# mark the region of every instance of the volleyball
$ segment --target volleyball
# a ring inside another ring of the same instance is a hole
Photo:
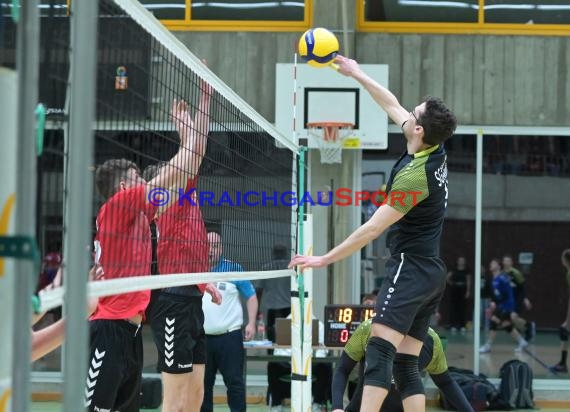
[[[306,31],[299,40],[298,51],[302,59],[310,65],[314,67],[325,67],[331,64],[338,53],[339,49],[339,42],[335,35],[330,31],[324,28],[313,28]]]

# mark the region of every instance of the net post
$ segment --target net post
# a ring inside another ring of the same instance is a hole
[[[15,234],[25,236],[35,236],[36,224],[36,179],[37,173],[35,131],[35,109],[38,97],[39,21],[38,0],[31,0],[21,3],[21,18],[18,23],[17,44],[18,97],[17,106],[17,144],[16,183]],[[13,395],[12,411],[27,412],[29,404],[30,376],[30,354],[31,340],[29,324],[31,316],[31,307],[30,302],[33,291],[32,279],[37,278],[33,275],[37,269],[31,260],[17,259],[14,265],[15,272],[14,287],[14,325],[20,326],[14,328],[13,339],[12,378]]]
[[[312,353],[311,346],[311,329],[306,325],[311,325],[311,315],[307,321],[306,310],[311,308],[312,278],[308,269],[305,274],[297,270],[297,276],[291,280],[292,297],[291,308],[291,332],[292,340],[291,361],[292,371],[291,388],[292,410],[302,411],[307,410],[311,404],[311,375],[310,358]],[[297,253],[306,255],[312,252],[306,248],[312,246],[312,236],[311,227],[306,220],[311,217],[306,215],[304,204],[299,204],[298,209],[298,222]],[[305,156],[307,151],[307,147],[300,147],[298,165],[299,187],[298,198],[305,192]],[[307,338],[310,342],[307,348]]]
[[[0,188],[0,236],[14,236],[14,212],[16,207],[17,143],[18,139],[16,126],[17,112],[15,103],[18,95],[17,84],[17,72],[6,68],[0,68],[0,105],[3,109],[0,113],[0,122],[3,126],[3,134],[2,151],[0,151],[0,175],[4,178]],[[4,317],[3,322],[4,337],[0,341],[0,411],[2,407],[2,400],[8,402],[12,388],[11,370],[14,348],[13,344],[15,308],[15,261],[11,259],[7,259],[0,254],[0,310]]]
[[[74,11],[71,22],[71,47],[72,53],[70,63],[71,83],[70,92],[70,131],[67,184],[69,193],[64,220],[67,230],[64,235],[64,254],[67,265],[65,284],[65,296],[64,315],[66,319],[66,342],[72,342],[64,346],[64,412],[76,412],[85,409],[85,397],[84,392],[87,373],[88,351],[88,325],[86,321],[86,298],[92,212],[92,198],[81,194],[93,192],[93,177],[87,166],[93,164],[93,134],[92,127],[95,114],[95,96],[98,1],[73,2]]]

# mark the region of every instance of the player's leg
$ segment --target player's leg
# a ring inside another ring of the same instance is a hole
[[[122,374],[124,367],[122,353],[122,345],[125,343],[120,340],[120,330],[116,331],[116,327],[115,323],[120,321],[97,320],[90,322],[90,350],[88,372],[85,391],[85,405],[88,411],[91,412],[98,410],[114,410],[118,391],[122,383]]]
[[[163,385],[163,412],[179,412],[190,411],[191,398],[193,391],[191,387],[193,366],[193,350],[196,343],[193,339],[194,320],[192,307],[193,303],[186,297],[169,294],[162,292],[155,301],[153,306],[151,326],[153,331],[153,335],[158,352],[157,370],[161,373]]]
[[[391,257],[386,264],[386,272],[390,274],[388,280],[384,282],[378,294],[375,310],[376,311],[366,352],[366,366],[364,378],[364,386],[361,411],[368,412],[378,412],[391,386],[393,365],[397,349],[412,326],[419,310],[426,307],[427,303],[438,303],[445,286],[446,267],[440,259],[424,258],[401,254]]]
[[[502,324],[503,328],[506,332],[510,334],[517,343],[517,346],[515,347],[515,351],[518,352],[522,351],[527,345],[528,347],[528,342],[522,337],[520,333],[517,329],[512,321],[512,314],[505,314],[502,318]]]
[[[331,395],[332,375],[332,365],[328,363],[312,362],[312,374],[313,380],[312,385],[313,403],[325,406],[332,401]]]
[[[245,385],[243,373],[244,369],[244,354],[242,330],[241,329],[230,332],[223,335],[223,342],[224,349],[219,358],[219,368],[226,386],[227,390],[228,405],[231,412],[244,412],[246,409]]]
[[[394,363],[394,379],[402,400],[405,412],[413,412],[425,410],[425,393],[419,370],[419,355],[426,337],[429,325],[430,318],[437,308],[439,303],[440,297],[438,296],[418,310],[417,316],[410,328],[408,334],[404,339],[398,348]]]
[[[567,361],[568,347],[568,342],[570,333],[568,328],[570,327],[570,298],[567,305],[567,311],[565,320],[559,328],[560,349],[561,353],[561,357],[559,362],[549,368],[553,372],[568,373]]]
[[[381,412],[404,412],[404,408],[403,405],[402,400],[399,393],[394,384],[393,383],[384,402],[380,411]]]
[[[122,351],[125,361],[123,374],[125,378],[118,392],[117,397],[116,405],[113,411],[130,412],[138,412],[140,409],[141,389],[143,362],[143,354],[142,331],[140,327],[129,324],[127,327],[127,334]]]
[[[216,376],[218,369],[218,354],[222,352],[219,342],[220,337],[212,335],[206,335],[206,360],[204,376],[204,394],[201,408],[201,412],[213,412],[213,392]]]
[[[424,411],[425,407],[426,398],[418,367],[418,358],[423,344],[424,343],[410,336],[406,336],[398,348],[394,363],[394,379],[399,390],[405,411],[409,412]]]
[[[192,339],[195,343],[193,346],[193,371],[190,373],[188,385],[189,398],[188,411],[199,411],[203,402],[204,396],[205,374],[205,365],[207,361],[206,342],[205,334],[203,326],[204,322],[204,316],[202,308],[202,297],[193,299],[192,308],[194,325]],[[213,383],[211,388],[213,391]],[[214,378],[215,381],[215,373]]]
[[[501,322],[500,318],[499,309],[496,309],[494,313],[490,316],[489,321],[489,331],[486,343],[480,347],[479,352],[482,353],[488,353],[491,351],[492,345],[496,337],[497,330],[499,329]]]
[[[292,386],[282,378],[291,375],[291,365],[286,362],[268,362],[267,365],[268,389],[267,402],[270,407],[279,410],[284,399],[291,397],[290,387]]]

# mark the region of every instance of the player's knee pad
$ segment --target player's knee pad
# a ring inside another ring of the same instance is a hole
[[[389,390],[391,386],[393,365],[396,349],[389,341],[379,337],[373,336],[369,339],[366,351],[364,377],[364,385],[379,387]]]
[[[569,340],[569,332],[566,328],[561,326],[559,329],[559,333],[560,339],[561,341],[566,342]]]
[[[511,333],[513,329],[513,327],[512,323],[508,323],[510,324],[507,324],[504,328],[505,331],[509,333]]]
[[[490,330],[496,331],[498,328],[499,324],[496,320],[492,319],[490,320],[490,324],[489,326]]]
[[[407,354],[397,353],[395,357],[394,366],[394,378],[397,387],[402,399],[415,395],[424,394],[424,389],[419,372],[418,361],[418,356]]]

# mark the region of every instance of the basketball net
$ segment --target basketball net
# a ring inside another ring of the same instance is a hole
[[[350,123],[334,122],[317,122],[313,123],[308,123],[307,128],[309,132],[316,140],[321,154],[321,163],[330,164],[341,163],[342,159],[342,155],[343,141],[350,135],[354,125]]]

